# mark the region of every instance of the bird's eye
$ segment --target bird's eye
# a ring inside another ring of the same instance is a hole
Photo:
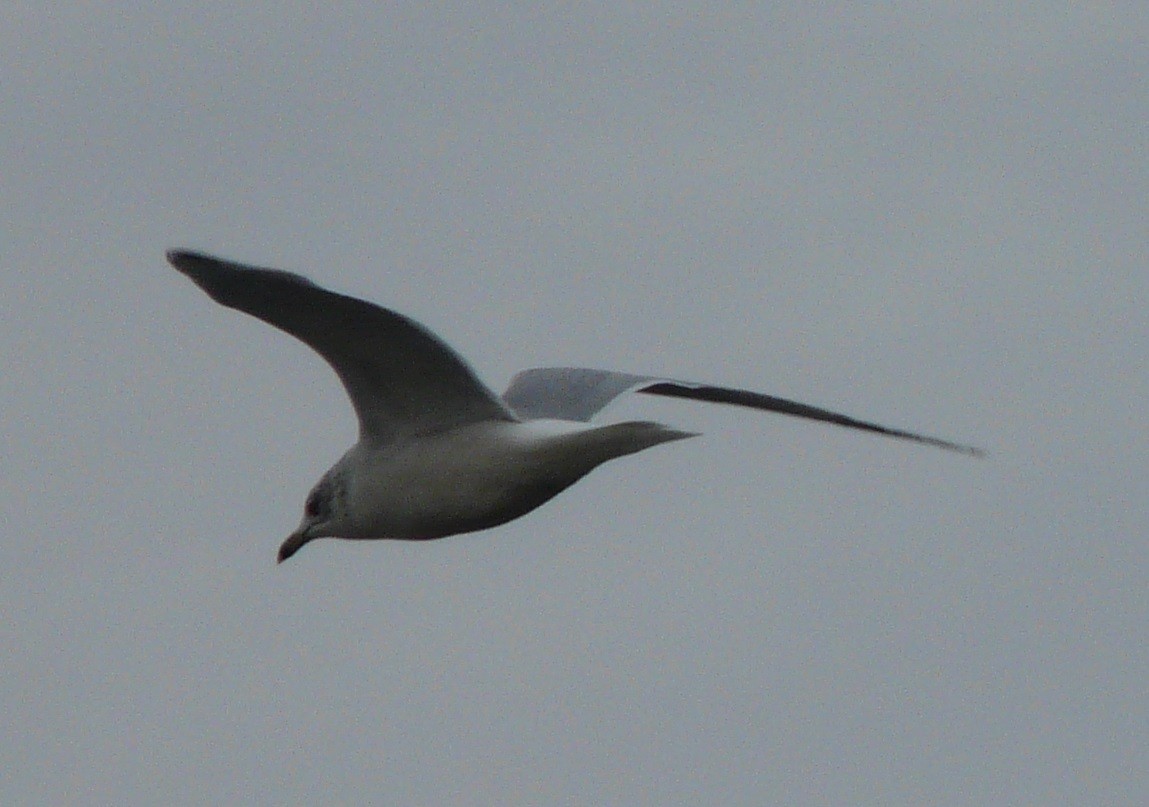
[[[305,507],[305,514],[310,518],[316,517],[322,511],[322,501],[319,495],[314,494],[308,497]]]

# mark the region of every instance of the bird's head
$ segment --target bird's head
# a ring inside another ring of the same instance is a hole
[[[281,563],[289,558],[311,540],[335,535],[341,496],[341,487],[338,483],[338,477],[330,471],[313,488],[307,498],[302,519],[299,526],[282,544],[278,553],[278,562]]]

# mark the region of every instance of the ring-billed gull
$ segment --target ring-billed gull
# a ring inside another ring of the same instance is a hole
[[[293,335],[317,351],[335,370],[346,389],[359,420],[359,439],[310,491],[301,524],[279,548],[280,563],[316,538],[427,540],[494,527],[521,516],[543,504],[605,461],[696,435],[652,422],[635,421],[602,426],[590,425],[591,418],[620,394],[635,392],[736,405],[812,419],[979,456],[979,449],[851,418],[838,413],[755,392],[597,369],[543,368],[519,372],[501,398],[485,386],[457,353],[422,325],[394,311],[324,289],[299,275],[279,270],[246,266],[188,250],[169,250],[167,260],[222,305],[245,312]]]

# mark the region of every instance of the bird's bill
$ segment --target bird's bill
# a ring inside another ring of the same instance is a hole
[[[278,553],[278,563],[281,563],[291,557],[307,543],[312,539],[306,533],[305,528],[301,526],[286,539],[281,546]]]

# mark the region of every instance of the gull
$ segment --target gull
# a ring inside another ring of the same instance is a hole
[[[324,289],[298,274],[236,263],[189,250],[170,250],[166,259],[219,303],[255,317],[301,340],[327,360],[342,382],[359,420],[358,440],[309,492],[300,524],[278,550],[280,563],[317,538],[428,540],[495,527],[525,515],[560,493],[606,461],[698,435],[645,420],[593,426],[590,419],[620,395],[633,392],[741,406],[829,423],[978,456],[981,449],[848,417],[839,413],[756,392],[658,377],[584,368],[539,368],[519,372],[501,397],[484,385],[463,358],[425,326],[387,308]]]

